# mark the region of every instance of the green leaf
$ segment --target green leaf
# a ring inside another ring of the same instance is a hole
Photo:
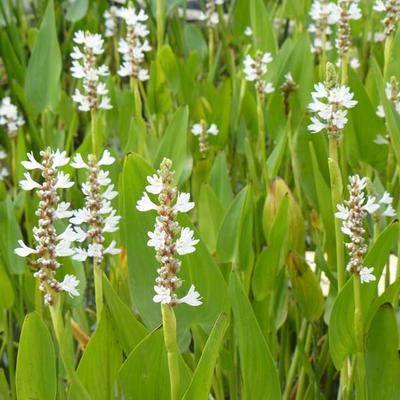
[[[73,0],[73,1],[69,3],[66,14],[66,18],[68,21],[75,22],[81,19],[86,15],[88,7],[88,0]]]
[[[170,387],[167,357],[164,345],[163,333],[162,328],[152,332],[141,342],[136,346],[120,369],[118,381],[124,400],[146,399],[170,400]],[[191,378],[189,370],[180,356],[180,394],[183,395],[189,383]]]
[[[250,14],[251,24],[253,32],[254,47],[265,52],[270,52],[274,56],[277,51],[277,45],[273,27],[272,21],[267,12],[266,7],[264,1],[260,0],[250,0],[249,4],[250,8]]]
[[[398,330],[395,311],[390,303],[386,303],[379,308],[372,322],[367,336],[366,345],[366,378],[368,389],[368,398],[372,399],[391,400],[395,400],[399,398],[400,388],[400,383],[399,379],[400,373],[400,361],[398,351]]]
[[[161,141],[152,165],[157,169],[165,156],[173,161],[176,182],[180,185],[189,177],[192,166],[192,159],[188,152],[187,145],[188,119],[188,107],[182,107],[176,111],[171,120]]]
[[[56,399],[56,391],[57,385],[55,352],[51,336],[46,326],[38,314],[34,312],[26,315],[22,328],[19,346],[16,371],[16,382],[17,396],[19,400],[30,400],[34,399],[47,400]]]
[[[0,257],[0,294],[1,292],[0,301],[0,309],[7,309],[13,306],[15,298],[13,287],[9,276],[7,272],[3,263],[2,259]]]
[[[18,240],[23,240],[19,224],[16,217],[14,207],[12,202],[8,197],[8,199],[0,203],[0,248],[3,258],[8,270],[10,273],[21,274],[25,272],[26,262],[24,258],[17,256],[14,252],[15,248],[19,247]]]
[[[321,316],[324,309],[324,300],[319,281],[305,260],[295,252],[291,252],[289,255],[287,264],[293,295],[296,301],[299,305],[306,319],[311,322],[318,320]]]
[[[249,400],[256,399],[260,400],[267,399],[275,400],[281,398],[280,391],[280,386],[275,364],[247,297],[244,292],[236,273],[232,271],[229,286],[229,292],[234,318],[234,323],[238,341],[239,349],[241,373],[243,382],[243,400]]]
[[[287,248],[284,244],[287,243],[288,229],[288,218],[289,196],[285,195],[279,205],[279,208],[273,223],[268,239],[268,247],[261,254],[257,261],[255,268],[252,282],[252,286],[255,298],[259,301],[263,300],[268,295],[272,296],[275,288],[275,278],[279,270],[284,264]]]
[[[212,188],[207,184],[203,184],[200,191],[200,196],[197,204],[199,217],[199,230],[203,240],[211,254],[215,253],[217,244],[218,234],[222,221],[224,213],[224,209]]]
[[[220,152],[217,156],[214,162],[210,175],[209,179],[209,183],[215,192],[225,210],[228,208],[233,199],[233,195],[229,175],[229,171],[226,159],[226,155],[225,152]]]
[[[87,346],[77,369],[77,374],[81,382],[93,399],[106,400],[114,398],[115,392],[115,383],[118,371],[122,363],[122,352],[119,346],[114,333],[115,328],[112,324],[107,312],[103,311],[102,317],[96,329]],[[68,398],[72,400],[79,398],[78,391],[73,384],[70,389]]]
[[[35,114],[42,112],[48,106],[54,106],[57,100],[62,63],[60,50],[58,42],[55,20],[53,0],[49,0],[31,56],[29,60],[25,84],[25,89],[26,99]]]
[[[129,354],[131,351],[148,333],[147,329],[138,321],[136,319],[126,304],[125,305],[111,286],[107,278],[104,275],[103,282],[103,292],[104,290],[105,303],[109,310],[113,325],[115,328],[115,335],[120,343],[122,348],[126,354]]]
[[[189,387],[182,400],[208,400],[215,366],[223,340],[226,331],[229,324],[228,318],[225,314],[221,314],[217,320],[204,347],[203,352],[193,376]]]

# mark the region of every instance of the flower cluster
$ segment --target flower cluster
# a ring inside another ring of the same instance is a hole
[[[10,138],[16,137],[18,130],[20,126],[24,125],[25,121],[18,113],[18,109],[15,105],[11,103],[11,99],[8,97],[4,97],[1,102],[0,107],[0,125],[4,125]]]
[[[350,242],[346,243],[350,259],[347,266],[348,271],[355,274],[359,274],[362,283],[377,280],[373,273],[374,268],[370,268],[363,265],[364,257],[368,249],[364,236],[365,230],[363,226],[366,213],[373,214],[379,207],[374,197],[369,197],[365,199],[364,191],[367,182],[365,177],[361,179],[358,175],[349,177],[348,187],[350,195],[349,200],[345,202],[345,205],[337,205],[338,212],[334,215],[338,218],[343,220],[342,228],[342,232],[350,238]]]
[[[313,133],[317,133],[326,128],[328,134],[338,138],[347,121],[347,109],[352,108],[357,104],[357,101],[353,100],[353,94],[347,86],[338,86],[336,83],[336,78],[328,77],[327,82],[315,84],[315,91],[311,93],[313,101],[309,105],[309,110],[312,112],[317,113],[317,117],[315,116],[311,117],[312,124],[307,127]]]
[[[187,295],[181,298],[177,297],[176,291],[181,285],[182,281],[177,275],[181,267],[181,261],[176,257],[195,252],[195,246],[199,240],[193,238],[194,233],[190,228],[180,226],[176,219],[179,212],[186,213],[194,207],[194,203],[190,201],[190,193],[178,193],[173,183],[172,161],[164,158],[157,173],[147,178],[149,184],[141,199],[137,203],[136,208],[142,212],[156,210],[158,214],[153,232],[148,232],[148,246],[155,248],[157,261],[161,264],[157,271],[159,275],[156,279],[154,302],[173,305],[184,303],[194,306],[202,305],[199,293],[195,289],[194,285],[191,286]],[[155,204],[149,197],[148,193],[158,196],[159,205]]]
[[[199,17],[200,21],[207,21],[207,25],[210,29],[218,25],[219,21],[219,17],[217,12],[216,11],[216,5],[223,5],[224,1],[225,0],[207,0],[206,7],[206,13],[201,13]]]
[[[88,257],[92,257],[97,264],[101,263],[105,254],[117,254],[121,251],[116,248],[116,243],[114,240],[104,249],[104,233],[117,231],[120,216],[116,215],[116,211],[111,205],[111,200],[115,198],[118,194],[114,189],[107,171],[102,170],[101,167],[111,165],[115,160],[110,154],[108,150],[105,150],[102,156],[98,161],[95,155],[89,155],[86,163],[80,154],[76,154],[71,166],[78,169],[86,169],[88,173],[87,181],[82,186],[82,191],[85,197],[85,207],[72,212],[73,216],[70,221],[75,226],[76,240],[81,243],[88,240],[88,245],[86,249],[77,247],[73,258],[80,261],[85,261]],[[101,189],[105,186],[105,190]]]
[[[339,0],[338,6],[335,7],[333,19],[338,22],[338,31],[336,41],[336,47],[338,51],[340,58],[344,59],[348,53],[351,46],[350,33],[350,20],[356,20],[360,19],[362,15],[360,9],[358,5],[358,0]]]
[[[141,8],[137,14],[135,9],[131,4],[126,8],[122,8],[119,12],[119,16],[125,21],[127,28],[126,36],[125,39],[120,39],[118,49],[118,51],[122,54],[123,62],[119,69],[118,74],[123,77],[132,77],[144,82],[149,79],[148,69],[142,67],[145,57],[145,53],[151,50],[148,40],[145,38],[149,35],[149,31],[147,27],[144,23],[148,19],[147,15]]]
[[[378,12],[384,12],[385,15],[382,21],[385,27],[384,30],[384,36],[390,36],[394,31],[398,25],[400,21],[400,0],[377,0],[374,6],[374,10]]]
[[[111,4],[109,8],[110,9],[105,10],[103,14],[103,16],[105,20],[105,36],[108,37],[115,37],[117,33],[118,24],[118,20],[120,9],[121,8],[117,5],[124,4],[125,4],[125,0],[115,0],[113,2],[117,4]]]
[[[282,85],[281,88],[283,99],[285,114],[286,115],[290,114],[289,113],[289,101],[290,95],[298,89],[298,86],[294,80],[292,74],[289,72],[284,76],[285,80]]]
[[[399,84],[396,78],[392,77],[390,81],[386,83],[385,92],[387,98],[392,104],[397,112],[398,113],[400,114],[400,93]],[[382,105],[378,105],[376,112],[376,113],[379,117],[384,118],[385,116],[384,109]]]
[[[202,119],[200,122],[193,125],[191,131],[193,135],[198,136],[199,144],[199,148],[202,158],[206,158],[207,154],[209,150],[208,135],[217,135],[219,132],[218,127],[213,123],[208,127],[206,122]]]
[[[9,171],[8,168],[5,164],[5,160],[7,159],[7,154],[0,146],[0,181],[4,181],[9,175]]]
[[[332,49],[332,46],[329,40],[329,36],[332,34],[332,30],[330,26],[337,22],[336,16],[333,11],[336,11],[336,6],[334,3],[323,0],[314,0],[309,14],[314,22],[309,25],[308,32],[315,34],[312,47],[312,51],[315,53],[320,54],[324,51],[328,51]]]
[[[69,203],[61,202],[57,190],[73,187],[68,174],[64,174],[59,168],[67,165],[69,161],[64,152],[53,151],[49,148],[45,151],[41,151],[42,162],[37,162],[32,153],[28,153],[28,161],[22,161],[23,166],[29,171],[40,170],[43,183],[36,182],[29,172],[25,172],[25,179],[20,182],[21,189],[28,191],[36,189],[40,200],[36,214],[38,218],[38,226],[33,229],[33,236],[36,243],[35,249],[28,247],[22,240],[18,241],[20,247],[14,250],[17,255],[25,257],[35,254],[38,258],[33,262],[37,269],[34,276],[40,280],[39,289],[45,293],[44,300],[46,304],[53,304],[55,293],[63,291],[67,292],[71,297],[80,295],[77,289],[79,282],[74,275],[66,275],[61,283],[55,279],[56,270],[61,266],[56,258],[74,255],[74,251],[70,246],[76,238],[72,228],[69,224],[63,233],[57,234],[55,226],[55,222],[64,218],[70,218]]]
[[[268,64],[273,60],[270,53],[262,53],[261,51],[257,51],[256,55],[254,60],[250,55],[247,55],[244,61],[244,69],[245,79],[248,81],[255,82],[256,90],[262,97],[266,94],[271,93],[274,91],[272,84],[265,81],[265,76],[268,70]]]
[[[79,110],[84,111],[90,111],[98,109],[112,109],[108,95],[108,90],[104,82],[100,82],[100,78],[109,75],[108,67],[104,65],[96,66],[96,56],[103,54],[103,40],[100,34],[92,34],[88,32],[79,31],[75,33],[73,40],[76,44],[83,46],[83,52],[78,46],[74,46],[71,56],[73,60],[71,70],[73,77],[83,80],[83,94],[79,89],[75,89],[74,95],[72,97],[73,101],[79,104]]]

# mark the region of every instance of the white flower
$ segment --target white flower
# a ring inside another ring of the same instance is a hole
[[[72,229],[72,225],[68,225],[64,232],[62,234],[58,235],[58,239],[61,240],[63,240],[69,242],[74,242],[76,238],[76,234],[73,228]]]
[[[350,67],[353,69],[358,69],[360,67],[360,63],[358,58],[354,57],[352,59],[351,57],[350,63]]]
[[[382,135],[376,135],[375,140],[374,138],[374,143],[382,145],[383,144],[389,144],[389,141]]]
[[[218,128],[216,124],[212,123],[207,131],[207,133],[208,133],[215,136],[215,134],[216,136],[219,132]]]
[[[203,128],[202,124],[198,123],[197,123],[193,125],[191,131],[193,134],[193,135],[197,136],[201,134],[203,132]]]
[[[40,188],[41,186],[41,185],[33,180],[29,172],[25,172],[27,173],[24,173],[25,180],[21,180],[19,183],[20,187],[24,190],[29,191],[35,188]]]
[[[59,283],[60,287],[63,291],[67,292],[71,298],[74,297],[79,296],[79,292],[77,288],[79,284],[79,281],[74,275],[66,274],[62,282]]]
[[[157,174],[153,174],[153,176],[148,176],[147,179],[149,185],[145,188],[147,192],[154,194],[159,194],[161,191],[163,187],[163,183],[161,177],[160,178]]]
[[[25,244],[22,240],[18,240],[18,244],[21,246],[18,248],[14,249],[14,253],[21,257],[26,257],[32,254],[36,254],[37,252],[36,250],[31,248],[26,245]]]
[[[112,184],[108,186],[107,186],[106,190],[103,192],[102,196],[104,199],[111,200],[115,198],[118,194],[118,192],[113,190],[114,189],[114,185]]]
[[[15,137],[17,133],[19,127],[25,123],[24,119],[20,116],[19,116],[17,107],[11,103],[10,97],[4,97],[0,104],[0,125],[4,125],[6,127],[8,135],[11,137]]]
[[[372,214],[376,212],[379,208],[380,207],[378,203],[376,203],[376,198],[374,197],[368,196],[367,202],[362,208],[368,212],[370,214]]]
[[[392,204],[393,200],[393,197],[386,191],[385,191],[382,196],[380,200],[379,199],[379,203],[388,204]]]
[[[114,232],[118,230],[118,224],[121,218],[120,216],[116,215],[116,210],[113,209],[112,211],[104,220],[103,232]]]
[[[78,209],[73,211],[73,216],[70,220],[71,223],[75,225],[79,225],[88,221],[90,217],[88,210],[85,208],[81,208],[83,209]]]
[[[84,241],[85,241],[88,236],[87,232],[85,232],[80,226],[76,226],[74,227],[75,237],[75,241],[82,243]]]
[[[171,292],[169,288],[167,288],[160,286],[154,286],[154,289],[156,293],[156,295],[154,295],[153,300],[156,303],[166,304],[170,304],[172,299],[171,294]]]
[[[88,255],[86,250],[78,247],[75,248],[75,253],[72,258],[75,260],[83,262],[84,261],[87,259]]]
[[[74,158],[70,165],[74,168],[79,169],[83,168],[87,169],[90,167],[84,161],[81,155],[82,154],[77,153]]]
[[[176,249],[178,254],[181,255],[189,254],[195,251],[195,247],[194,246],[200,241],[198,240],[193,238],[193,236],[194,232],[190,229],[186,227],[181,230],[181,235],[179,239],[177,239],[176,244]]]
[[[136,207],[139,211],[143,212],[153,210],[158,210],[158,206],[150,200],[150,199],[147,193],[145,192],[144,191],[142,198],[139,200],[138,201]]]
[[[255,82],[256,88],[259,93],[271,93],[274,89],[271,83],[266,83],[265,78],[268,69],[267,65],[273,60],[271,54],[272,53],[263,53],[258,51],[256,55],[256,59],[254,59],[249,55],[247,55],[243,63],[244,67],[243,71],[245,75],[245,79],[248,81]]]
[[[71,241],[61,240],[57,243],[56,248],[56,256],[59,257],[64,257],[71,256],[74,254],[74,250],[71,247]]]
[[[153,247],[157,250],[158,250],[164,247],[166,235],[164,231],[156,228],[154,232],[148,232],[148,235],[150,239],[148,240],[147,244],[149,247]]]
[[[116,248],[116,241],[114,240],[112,240],[107,248],[106,247],[103,251],[104,254],[109,254],[113,255],[120,254],[121,250],[118,248]]]
[[[28,170],[32,170],[37,169],[42,170],[44,169],[43,165],[36,160],[32,152],[31,152],[27,154],[29,161],[22,161],[21,163],[24,167],[24,168]]]
[[[55,185],[55,189],[64,188],[69,188],[73,186],[74,184],[74,182],[72,182],[68,179],[70,179],[70,175],[68,174],[64,174],[64,172],[60,171],[57,175],[57,180]]]
[[[386,208],[384,212],[382,214],[383,217],[396,217],[396,210],[389,204]]]
[[[376,111],[376,115],[380,117],[380,118],[384,118],[385,116],[385,114],[384,109],[382,105],[378,105]]]
[[[359,271],[361,283],[367,283],[371,281],[375,281],[376,279],[376,278],[373,274],[374,268],[363,267],[362,269],[361,267],[360,273]]]
[[[349,209],[343,205],[342,204],[338,204],[337,206],[338,212],[335,213],[335,217],[343,220],[347,220],[347,219],[349,215]]]
[[[111,156],[110,152],[106,149],[107,150],[104,150],[103,154],[99,161],[98,160],[97,166],[107,165],[111,165],[114,163],[115,159],[115,158]]]
[[[103,251],[103,247],[101,244],[95,243],[91,243],[93,244],[89,244],[88,247],[87,253],[89,257],[100,258],[102,257]]]
[[[308,107],[311,112],[317,113],[317,117],[313,116],[311,118],[312,123],[307,128],[313,133],[317,133],[324,129],[328,129],[330,134],[336,134],[342,130],[347,122],[347,109],[352,108],[357,104],[357,101],[353,100],[353,93],[351,93],[349,88],[345,86],[339,86],[329,89],[322,83],[319,83],[314,86],[315,91],[311,93],[313,101],[309,105]]]
[[[244,34],[249,37],[253,35],[253,31],[251,27],[249,26],[248,25],[245,29]]]
[[[190,202],[190,195],[191,194],[182,192],[183,193],[179,193],[177,198],[176,203],[173,208],[174,212],[180,212],[184,213],[190,211],[194,206],[194,202]]]
[[[386,7],[384,1],[380,0],[376,0],[375,5],[374,3],[373,9],[378,12],[384,12],[386,11]]]
[[[191,286],[187,294],[183,297],[177,300],[178,303],[185,303],[191,306],[198,306],[202,304],[201,298],[199,293],[196,290],[194,285],[191,285]]]
[[[69,161],[69,157],[66,156],[66,152],[65,150],[61,152],[61,151],[57,149],[53,154],[53,168],[58,168],[67,165]]]

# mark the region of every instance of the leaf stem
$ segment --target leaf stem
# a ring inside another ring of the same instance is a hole
[[[91,131],[92,147],[92,151],[94,155],[97,155],[98,145],[98,141],[97,122],[97,111],[94,109],[92,109],[91,114]]]
[[[365,363],[364,340],[364,334],[362,314],[361,293],[361,282],[359,274],[354,274],[353,280],[354,298],[355,309],[354,322],[355,335],[356,347],[355,362],[356,374],[357,379],[355,380],[356,386],[356,394],[357,400],[362,400],[366,399],[366,374]]]
[[[63,363],[69,381],[76,389],[80,399],[89,400],[91,399],[86,389],[82,384],[79,379],[75,370],[72,359],[68,353],[65,331],[64,322],[61,314],[60,301],[60,296],[55,296],[54,304],[50,305],[50,313],[54,331],[58,343],[61,359]]]
[[[180,377],[179,364],[179,356],[177,343],[176,332],[176,319],[175,314],[173,309],[170,305],[166,304],[162,304],[161,308],[162,312],[162,316],[164,337],[165,347],[167,352],[170,381],[171,400],[178,400],[179,396]]]
[[[97,263],[95,257],[93,260],[93,267],[94,279],[95,291],[96,313],[96,319],[98,323],[100,320],[103,308],[103,287],[102,282],[103,272],[100,264]]]
[[[156,14],[157,34],[157,45],[158,53],[162,47],[163,43],[164,29],[164,16],[163,1],[161,0],[157,0],[157,6],[156,4],[157,9]]]

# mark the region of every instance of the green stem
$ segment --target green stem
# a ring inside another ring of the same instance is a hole
[[[257,159],[264,177],[264,182],[266,183],[269,181],[268,176],[267,166],[266,159],[267,161],[266,150],[265,130],[264,107],[264,100],[262,95],[257,92],[257,107],[258,129],[258,135],[256,148],[255,153]]]
[[[306,380],[306,370],[304,366],[301,369],[296,395],[296,400],[300,400],[305,398],[303,393],[305,388]],[[312,334],[312,326],[311,324],[308,326],[307,333],[304,347],[304,351],[307,356],[310,350]]]
[[[349,53],[346,53],[341,59],[341,83],[342,85],[346,85],[348,81],[348,73],[349,57]]]
[[[13,186],[12,190],[13,194],[13,198],[15,199],[17,195],[17,185],[18,187],[17,178],[17,148],[16,150],[17,144],[17,136],[16,136],[12,138],[11,139],[12,161],[11,165],[12,171]]]
[[[363,400],[367,398],[366,387],[366,373],[365,364],[364,341],[364,335],[362,314],[361,293],[361,282],[359,274],[354,274],[353,281],[354,297],[355,311],[354,320],[355,338],[356,344],[355,363],[356,373],[357,379],[355,380],[356,384],[356,396],[357,400]]]
[[[209,82],[212,82],[213,78],[213,71],[215,67],[214,64],[214,30],[213,28],[209,28],[209,59],[208,78]]]
[[[8,326],[7,335],[7,353],[8,365],[8,369],[10,376],[10,383],[12,399],[16,399],[15,375],[15,357],[13,341],[14,341],[13,322],[12,312],[9,310],[7,321],[7,328]]]
[[[94,258],[93,263],[94,282],[95,288],[95,292],[96,312],[96,316],[97,322],[99,322],[101,317],[103,306],[103,289],[102,280],[103,272],[101,266],[101,264],[98,264]]]
[[[282,398],[284,400],[289,400],[294,379],[300,354],[299,347],[298,345],[297,345],[292,359],[286,380],[284,392]],[[302,324],[298,338],[298,342],[303,342],[306,330],[307,324],[306,320],[304,318]]]
[[[70,356],[68,352],[63,317],[62,319],[60,304],[60,297],[56,296],[54,304],[49,307],[50,311],[51,318],[56,338],[58,343],[60,355],[69,381],[75,387],[80,399],[89,400],[91,399],[85,387],[83,386],[78,377],[75,370],[73,360]]]
[[[98,147],[98,139],[97,120],[97,112],[94,108],[91,112],[91,131],[92,147],[92,151],[94,155],[97,155]]]
[[[135,111],[135,116],[139,119],[142,115],[142,105],[139,88],[137,79],[136,79],[132,77],[130,79],[130,83],[131,89],[134,95]]]
[[[384,79],[388,80],[388,70],[392,56],[393,42],[393,34],[392,34],[387,37],[385,41],[384,54],[384,68],[383,75]]]
[[[162,316],[164,337],[165,347],[167,352],[170,382],[171,396],[171,400],[178,400],[179,396],[180,375],[179,366],[179,355],[177,343],[176,330],[176,320],[174,311],[172,307],[167,304],[163,304],[161,308],[162,312]]]
[[[163,1],[161,0],[157,0],[157,10],[156,14],[157,30],[157,44],[158,52],[159,52],[163,44],[164,28],[164,16]]]

